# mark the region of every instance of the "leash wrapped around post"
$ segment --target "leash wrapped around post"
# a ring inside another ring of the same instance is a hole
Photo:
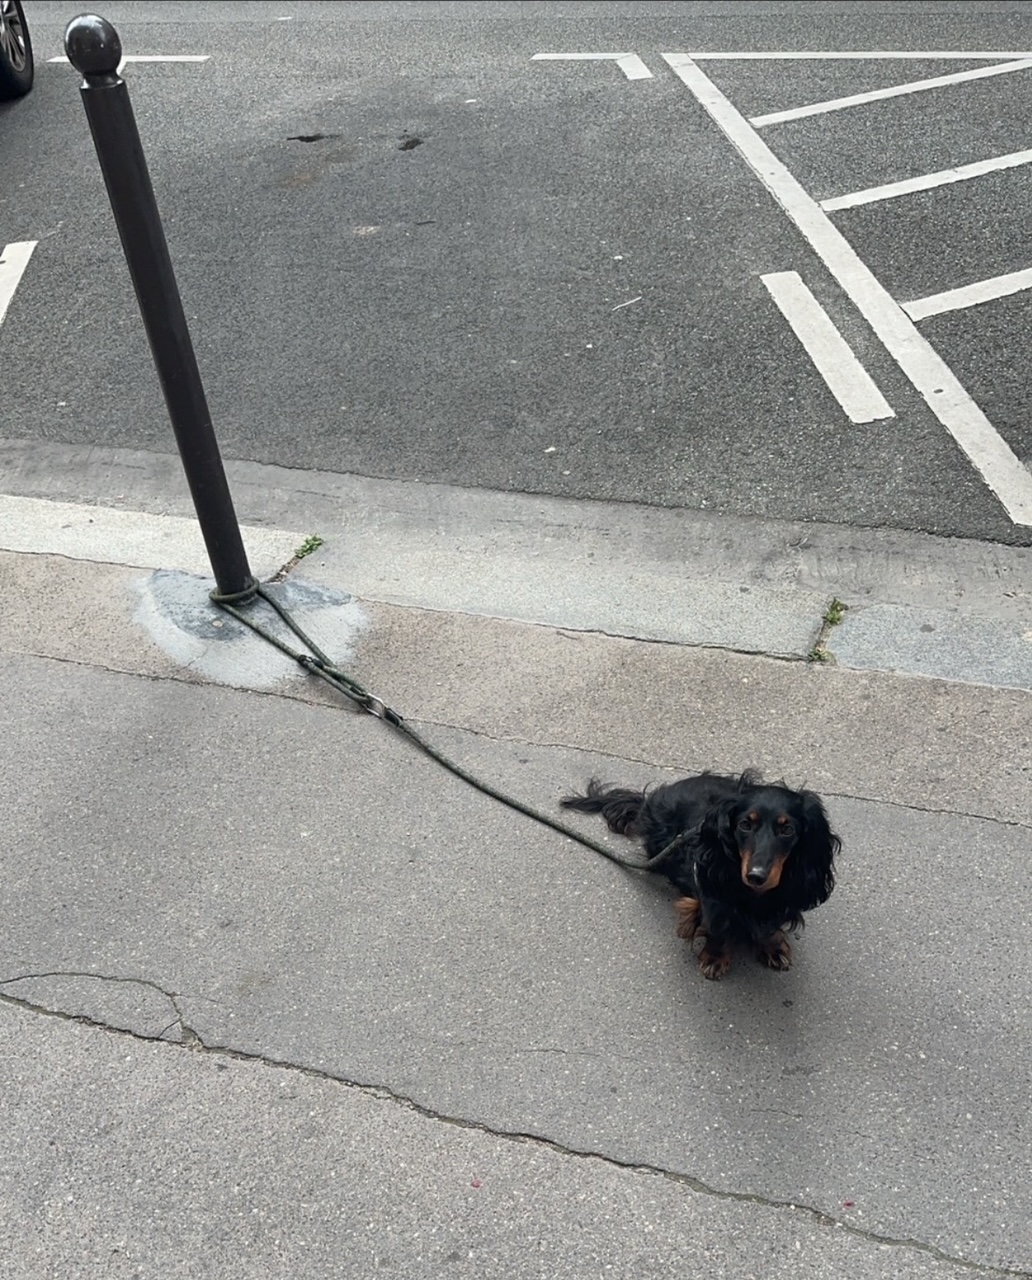
[[[644,862],[623,858],[601,844],[479,779],[451,760],[430,743],[396,711],[333,663],[263,583],[252,591],[235,595],[224,595],[212,590],[210,598],[216,605],[295,662],[310,674],[323,680],[362,710],[390,725],[433,760],[475,789],[514,810],[583,845],[623,868],[634,871],[649,871],[660,865],[680,844],[685,837],[679,836],[656,856]],[[271,607],[285,625],[310,652],[296,650],[249,615],[245,610],[259,599]]]

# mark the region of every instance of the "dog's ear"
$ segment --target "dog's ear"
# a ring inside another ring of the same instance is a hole
[[[822,801],[814,792],[804,791],[799,794],[802,811],[802,829],[794,856],[790,860],[801,879],[800,888],[804,902],[800,904],[801,910],[808,910],[825,902],[832,892],[835,883],[834,860],[841,848],[841,840],[831,829]]]
[[[714,803],[707,811],[692,843],[694,857],[700,869],[704,871],[710,891],[719,895],[732,892],[732,886],[738,883],[740,876],[740,862],[735,834],[736,823],[741,810],[741,799],[732,797]]]
[[[741,808],[740,798],[730,797],[714,803],[706,813],[701,829],[703,843],[711,853],[718,851],[731,858],[737,863],[738,857],[737,844],[735,840],[735,828]]]

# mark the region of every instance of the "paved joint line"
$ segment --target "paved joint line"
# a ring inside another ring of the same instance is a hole
[[[639,56],[633,53],[605,53],[585,52],[583,53],[541,53],[533,55],[531,60],[615,61],[629,80],[652,78],[652,74]]]
[[[1013,72],[1032,67],[1032,58],[1024,58],[1016,61],[983,67],[848,96],[750,118],[749,123],[758,128],[851,107],[955,84]]]
[[[823,796],[866,804],[872,804],[909,813],[964,819],[974,822],[987,823],[1024,831],[1032,831],[1032,823],[1014,818],[1002,818],[991,814],[957,810],[929,805],[908,804],[897,800],[883,799],[843,792],[833,792],[822,788]]]
[[[521,744],[532,747],[578,752],[624,764],[632,764],[681,776],[684,772],[684,762],[670,762],[610,751],[600,746],[586,746],[580,742],[492,733],[480,727],[472,727],[453,721],[444,721],[424,716],[406,716],[410,722],[435,729],[455,731],[492,742],[508,745]],[[834,791],[822,786],[821,794],[829,799],[842,800],[912,813],[964,819],[1023,830],[1032,830],[1032,823],[1012,818],[1003,818],[990,814],[908,803],[902,801],[844,791]],[[829,625],[822,617],[817,634],[833,632],[834,624]],[[919,675],[916,679],[937,679]]]
[[[901,307],[911,319],[915,321],[950,311],[959,310],[1019,292],[1032,287],[1032,269],[1024,269],[977,282],[908,302],[900,303]]]
[[[588,1161],[634,1174],[659,1177],[712,1199],[790,1213],[824,1227],[839,1230],[867,1243],[921,1253],[949,1265],[986,1276],[1030,1280],[1028,1272],[988,1265],[948,1253],[936,1246],[914,1238],[896,1237],[862,1229],[803,1202],[779,1200],[759,1194],[714,1187],[693,1176],[638,1161],[626,1160],[600,1152],[572,1147],[541,1135],[519,1130],[501,1129],[460,1116],[438,1111],[387,1086],[347,1078],[322,1069],[199,1041],[180,1044],[105,1024],[88,1017],[64,1014],[0,992],[0,1004],[7,1003],[29,1012],[85,1025],[112,1035],[164,1045],[175,1051],[186,1050],[225,1059],[264,1066],[271,1070],[294,1072],[317,1081],[338,1085],[411,1110],[425,1119],[514,1144],[542,1147],[562,1157]]]
[[[971,179],[988,173],[1015,167],[1032,162],[1032,148],[916,177],[862,190],[820,201],[820,206],[826,213],[895,198],[912,193],[932,189],[943,185]]]
[[[330,701],[328,694],[324,701],[315,701],[315,695],[322,692],[306,682],[270,688],[241,683],[219,684],[195,669],[196,659],[179,664],[180,670],[166,673],[146,672],[127,666],[116,666],[98,659],[86,659],[49,653],[41,650],[22,648],[18,650],[6,649],[0,643],[0,653],[12,654],[89,671],[98,671],[115,676],[123,676],[155,684],[166,682],[185,685],[195,688],[199,685],[226,688],[240,694],[265,698],[282,698],[331,711],[347,710],[347,705],[339,700]]]
[[[2,324],[8,308],[38,241],[14,242],[7,244],[0,255],[0,324]]]
[[[686,54],[664,53],[663,58],[708,113],[785,212],[874,331],[886,349],[1001,502],[1013,523],[1032,527],[1032,476],[998,433],[946,363],[939,356],[829,218],[743,116]]]
[[[760,279],[843,410],[853,423],[860,424],[895,417],[894,412],[831,319],[797,273],[790,271],[763,275]]]

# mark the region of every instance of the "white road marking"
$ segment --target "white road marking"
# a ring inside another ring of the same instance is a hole
[[[1032,57],[1021,60],[983,67],[862,93],[750,118],[749,123],[757,128],[905,95],[938,88],[945,86],[1019,71],[1032,67]]]
[[[652,74],[639,56],[633,53],[540,53],[532,56],[532,60],[614,60],[629,80],[652,78]]]
[[[58,555],[72,559],[146,568],[169,569],[210,576],[210,565],[197,519],[120,510],[110,507],[73,504],[18,496],[0,495],[0,551]],[[295,532],[243,526],[242,531],[251,567],[258,576],[267,577],[287,562],[304,538]]]
[[[978,177],[988,173],[1015,167],[1032,162],[1032,148],[896,182],[854,192],[821,201],[819,206],[827,212],[859,206]]]
[[[894,412],[831,319],[797,273],[789,271],[761,276],[764,285],[838,402],[852,422],[862,424],[893,417]]]
[[[13,242],[6,245],[0,257],[0,324],[2,324],[11,301],[38,241]]]
[[[900,303],[901,308],[915,321],[950,311],[959,310],[1019,292],[1032,287],[1032,269],[1025,269],[984,280],[909,302]]]
[[[663,58],[710,115],[767,188],[871,326],[887,350],[1002,503],[1013,522],[1032,526],[1032,476],[1005,443],[950,369],[818,205],[740,113],[686,54],[664,54]]]
[[[118,67],[119,72],[128,63],[202,63],[208,61],[211,55],[123,55]],[[69,60],[64,54],[48,59],[50,64],[63,63],[67,64]]]
[[[1019,59],[1032,58],[1032,51],[843,51],[810,51],[690,52],[686,55],[695,61],[706,60],[788,60],[803,59],[810,60],[833,59],[860,60],[964,60]]]

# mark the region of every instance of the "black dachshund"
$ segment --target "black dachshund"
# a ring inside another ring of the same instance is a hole
[[[732,942],[754,946],[763,965],[785,971],[793,962],[786,932],[802,928],[803,914],[826,901],[834,888],[834,861],[842,842],[831,830],[821,799],[815,793],[762,783],[751,770],[735,778],[706,773],[650,790],[637,791],[590,782],[585,796],[570,796],[560,801],[564,808],[601,814],[612,831],[641,840],[649,859],[657,859],[649,869],[666,877],[684,896],[677,900],[678,935],[691,942],[697,935],[704,940],[698,959],[704,977],[719,980],[730,968]]]

